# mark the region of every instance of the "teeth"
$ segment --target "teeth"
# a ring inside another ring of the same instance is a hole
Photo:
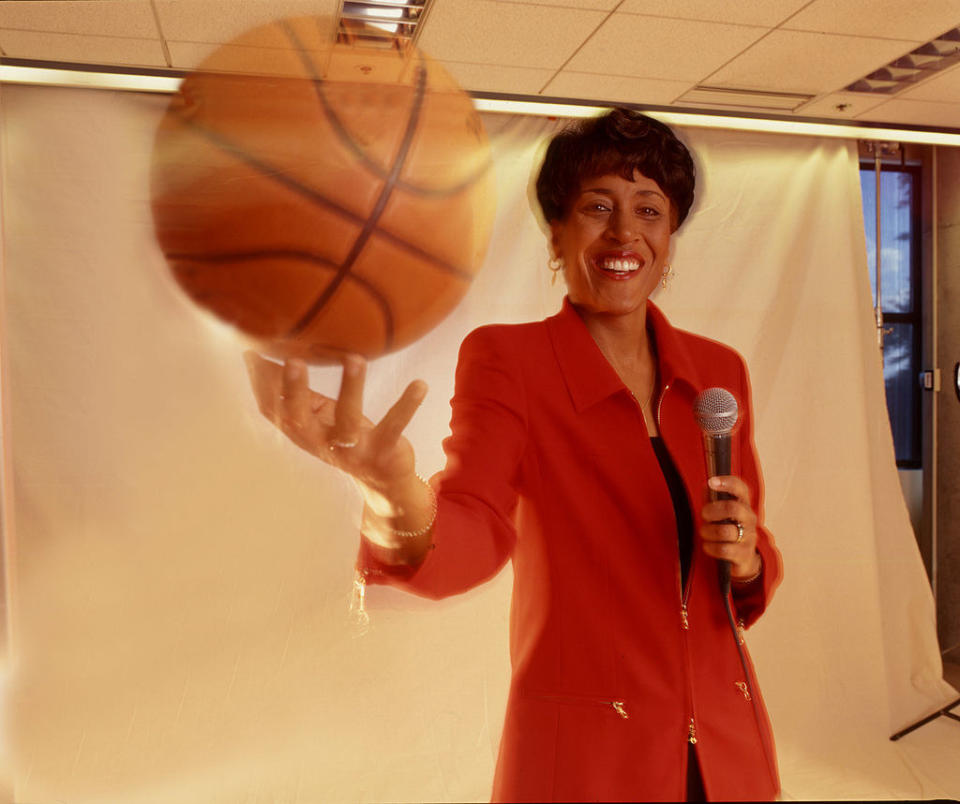
[[[607,270],[624,273],[634,271],[639,269],[640,265],[638,261],[630,259],[607,259],[603,261],[602,267]]]

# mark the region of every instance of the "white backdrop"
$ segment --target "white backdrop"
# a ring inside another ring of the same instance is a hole
[[[369,593],[372,624],[365,633],[347,613],[360,502],[349,483],[282,440],[258,415],[246,382],[238,336],[197,311],[176,288],[153,241],[147,181],[152,134],[166,99],[122,93],[4,86],[1,97],[3,150],[5,509],[13,592],[14,660],[7,669],[4,700],[6,764],[19,802],[267,802],[487,799],[506,695],[509,568],[484,588],[437,605],[381,588]],[[941,680],[930,595],[897,481],[872,323],[854,143],[687,130],[701,173],[697,205],[676,241],[674,285],[657,299],[674,323],[729,343],[744,354],[752,371],[758,447],[766,478],[767,520],[784,555],[786,578],[767,616],[747,635],[774,724],[786,798],[911,798],[960,795],[960,730],[942,720],[893,745],[887,735],[945,702],[953,692]],[[427,338],[371,367],[367,407],[377,417],[412,377],[427,378],[432,390],[410,429],[424,475],[439,469],[457,348],[464,334],[481,323],[538,319],[558,309],[563,290],[549,285],[546,243],[530,212],[529,181],[538,150],[556,121],[491,115],[500,208],[487,263],[462,305]],[[336,372],[313,370],[314,384],[334,392]]]

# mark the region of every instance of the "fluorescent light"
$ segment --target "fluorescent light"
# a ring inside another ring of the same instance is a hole
[[[182,79],[176,77],[58,69],[4,65],[0,65],[0,82],[41,85],[79,87],[167,93],[176,92]]]
[[[939,145],[960,146],[960,134],[943,132],[888,128],[839,123],[818,123],[814,122],[702,115],[687,113],[655,112],[650,114],[664,122],[682,126],[743,130],[808,136],[906,142]]]
[[[649,115],[667,123],[680,126],[763,132],[793,135],[903,142],[960,147],[960,134],[954,133],[858,125],[844,122],[828,123],[662,111],[650,111]],[[179,77],[117,73],[4,65],[0,65],[0,83],[12,83],[166,93],[176,92],[181,82]],[[480,111],[551,117],[576,118],[598,116],[610,107],[521,100],[475,98],[474,105]]]
[[[868,126],[840,122],[826,123],[718,115],[709,115],[683,112],[651,111],[645,113],[666,123],[679,126],[764,132],[793,135],[904,142],[960,147],[960,134],[954,133]],[[574,118],[596,116],[606,111],[607,107],[477,98],[475,102],[476,109],[482,111]]]
[[[474,98],[474,106],[478,111],[499,112],[506,113],[553,117],[579,118],[594,117],[606,111],[608,107],[593,106],[520,100]]]

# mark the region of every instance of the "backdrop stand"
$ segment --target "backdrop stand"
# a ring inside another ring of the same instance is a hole
[[[960,697],[945,707],[896,733],[890,737],[890,741],[896,741],[907,734],[942,716],[958,721],[960,721],[960,716],[950,711],[960,705]]]

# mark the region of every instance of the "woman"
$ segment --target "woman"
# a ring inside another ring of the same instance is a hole
[[[401,432],[425,394],[424,383],[414,382],[375,427],[361,413],[364,363],[356,357],[346,359],[340,396],[334,401],[308,390],[304,365],[292,361],[282,368],[251,355],[251,375],[262,411],[296,443],[354,476],[367,494],[359,568],[367,582],[390,583],[433,598],[459,593],[495,575],[509,558],[514,568],[511,638],[512,681],[494,788],[497,800],[772,799],[779,789],[770,727],[750,668],[723,602],[726,596],[742,630],[761,615],[780,577],[780,557],[761,523],[761,481],[752,443],[749,383],[740,357],[726,346],[674,329],[648,298],[668,272],[672,234],[684,221],[693,199],[694,169],[687,150],[666,126],[630,110],[616,109],[604,117],[578,124],[553,138],[537,182],[538,199],[550,228],[551,267],[563,273],[569,293],[560,313],[539,323],[479,328],[460,347],[446,469],[428,485],[415,474],[413,451]],[[727,387],[741,402],[734,475],[709,479],[709,487],[730,497],[710,503],[701,440],[691,408],[702,388]],[[730,562],[732,593],[722,593],[715,559]]]

